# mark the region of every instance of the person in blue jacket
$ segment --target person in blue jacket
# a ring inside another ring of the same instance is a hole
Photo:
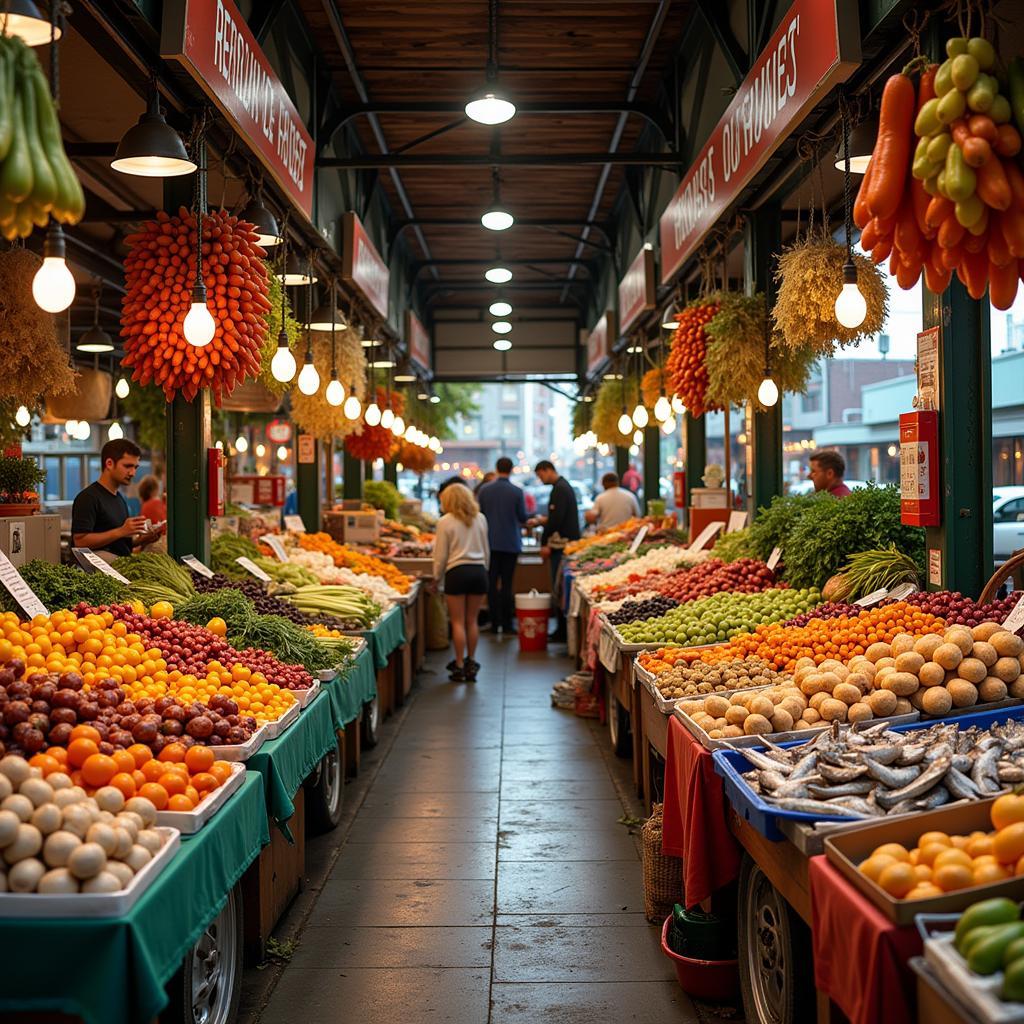
[[[511,459],[504,457],[497,459],[495,478],[481,487],[477,495],[478,504],[487,521],[491,556],[489,568],[488,604],[492,630],[507,633],[516,633],[514,610],[514,576],[519,554],[522,549],[522,529],[527,520],[524,492],[509,480],[514,465]]]

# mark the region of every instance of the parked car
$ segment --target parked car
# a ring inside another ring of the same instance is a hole
[[[996,561],[1001,562],[1009,558],[1012,553],[1024,547],[1024,487],[1020,486],[993,487],[993,554]]]

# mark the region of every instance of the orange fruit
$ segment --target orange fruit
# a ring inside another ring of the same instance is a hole
[[[220,783],[215,776],[207,772],[200,772],[193,776],[191,780],[191,785],[202,794],[219,787]]]
[[[905,847],[897,843],[887,843],[875,849],[872,856],[876,856],[882,854],[886,854],[899,861],[909,862],[909,853]]]
[[[203,794],[200,794],[193,785],[188,785],[185,790],[185,794],[192,802],[193,806],[198,805],[203,798]]]
[[[1005,864],[1016,863],[1024,853],[1024,822],[1015,822],[997,831],[993,839],[993,852],[999,862]]]
[[[148,781],[144,773],[140,769],[136,768],[131,774],[137,790]]]
[[[194,775],[198,773],[207,772],[213,766],[215,759],[213,752],[209,747],[196,745],[187,750],[184,761],[189,771]]]
[[[966,867],[970,869],[972,866],[972,860],[965,850],[956,848],[947,848],[936,857],[933,862],[933,872],[945,866],[954,865],[958,865]]]
[[[157,781],[158,785],[162,786],[169,796],[183,794],[188,784],[187,780],[178,772],[165,772]]]
[[[153,758],[152,750],[145,744],[137,743],[127,747],[127,752],[131,754],[134,760],[136,768],[141,768],[145,763]]]
[[[88,785],[98,788],[107,785],[111,779],[118,771],[118,766],[114,758],[103,754],[97,753],[88,757],[82,765],[82,775]]]
[[[154,759],[143,764],[140,770],[147,782],[156,782],[167,770],[166,765]]]
[[[930,831],[923,834],[918,841],[918,845],[922,850],[927,846],[934,843],[949,847],[948,846],[952,845],[949,835],[940,831]]]
[[[914,867],[905,861],[899,860],[885,867],[878,876],[877,883],[883,890],[898,899],[904,897],[918,882]]]
[[[219,761],[215,761],[209,770],[209,774],[213,775],[218,781],[221,786],[227,781],[231,774],[232,770],[229,762]]]
[[[92,739],[85,737],[72,739],[68,746],[68,763],[74,768],[81,768],[86,760],[91,756],[98,754],[98,743]]]
[[[186,747],[183,744],[175,742],[166,745],[159,753],[158,758],[161,762],[183,762],[187,751]]]
[[[925,864],[919,864],[914,867],[915,873],[919,881],[930,881],[932,877],[932,868]]]
[[[998,864],[985,863],[974,867],[973,875],[974,884],[978,885],[1000,881],[1011,877],[1011,872],[1008,867]]]
[[[970,838],[965,851],[973,858],[991,854],[993,850],[993,840],[991,836],[984,834]]]
[[[933,874],[932,882],[944,892],[947,892],[968,887],[974,884],[974,875],[971,867],[958,863],[947,863],[936,868]]]
[[[122,772],[117,772],[110,780],[109,785],[117,789],[122,793],[126,800],[130,799],[136,795],[138,787],[132,773]]]
[[[998,831],[1014,823],[1024,821],[1024,796],[1011,793],[1002,795],[995,800],[990,810],[992,824]]]
[[[85,724],[79,724],[74,727],[71,732],[70,737],[71,741],[81,738],[87,738],[98,744],[102,740],[99,732],[95,727]]]
[[[167,810],[172,811],[185,812],[189,812],[194,809],[194,805],[190,799],[183,794],[176,794],[171,796],[167,802]]]
[[[122,749],[118,749],[111,755],[118,767],[118,772],[125,772],[130,773],[135,770],[136,765],[133,756],[126,750]]]
[[[943,892],[931,882],[919,882],[904,898],[913,900],[938,897],[943,895]]]
[[[161,785],[154,783],[146,783],[139,790],[138,795],[149,800],[158,811],[166,808],[168,803],[169,798],[167,792]]]
[[[46,752],[47,755],[54,758],[59,764],[62,767],[67,764],[67,750],[63,747],[50,747]]]
[[[967,836],[953,836],[951,839],[951,844],[954,848],[963,850],[965,849],[969,840]]]
[[[40,768],[44,777],[63,768],[61,763],[49,753],[38,753],[28,760],[29,765]]]
[[[952,849],[950,846],[943,844],[933,842],[921,847],[919,863],[930,866],[933,865],[936,859],[939,855]]]

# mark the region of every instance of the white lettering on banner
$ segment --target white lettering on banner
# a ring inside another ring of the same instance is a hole
[[[672,206],[673,223],[676,247],[681,248],[686,238],[698,225],[704,212],[716,199],[714,168],[715,147],[711,145],[696,174],[687,185],[681,200]]]
[[[386,301],[389,281],[389,275],[387,269],[378,258],[376,254],[362,237],[358,237],[356,241],[355,266],[359,278],[365,282],[369,290]]]

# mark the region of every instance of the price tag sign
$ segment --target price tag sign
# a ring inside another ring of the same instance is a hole
[[[285,563],[288,562],[288,557],[285,551],[283,544],[278,536],[271,534],[265,534],[260,537],[260,540],[269,546],[278,560]]]
[[[103,574],[111,577],[126,585],[130,585],[130,581],[116,570],[105,560],[89,548],[72,547],[72,552],[83,568],[89,567]]]
[[[214,574],[212,570],[199,560],[193,555],[189,554],[182,557],[180,561],[198,574],[206,578],[213,578]]]
[[[729,520],[725,530],[726,534],[742,529],[746,526],[748,514],[746,511],[731,511]]]
[[[770,570],[774,570],[781,560],[782,552],[781,547],[776,546],[771,552],[766,564]]]
[[[0,581],[18,604],[30,618],[39,615],[49,616],[48,611],[4,553],[0,550]]]
[[[629,549],[629,553],[636,553],[648,532],[649,526],[645,525],[640,528]]]
[[[1012,633],[1016,633],[1024,624],[1024,594],[1023,592],[1014,607],[1004,621],[1003,627]]]
[[[687,550],[691,553],[695,553],[701,551],[714,536],[717,533],[722,529],[725,524],[720,521],[716,521],[709,524],[698,536],[691,544]]]
[[[911,594],[917,591],[917,586],[912,583],[905,583],[896,587],[888,593],[887,597],[892,600],[898,601],[902,601]]]
[[[885,588],[881,588],[853,602],[856,605],[862,607],[869,607],[878,603],[886,597],[888,593]]]
[[[247,571],[256,578],[264,582],[270,582],[271,578],[267,573],[255,564],[252,560],[245,556],[236,557],[236,563],[240,565]]]
[[[291,514],[284,516],[284,521],[285,527],[289,532],[305,533],[306,529],[303,521],[300,515]]]

